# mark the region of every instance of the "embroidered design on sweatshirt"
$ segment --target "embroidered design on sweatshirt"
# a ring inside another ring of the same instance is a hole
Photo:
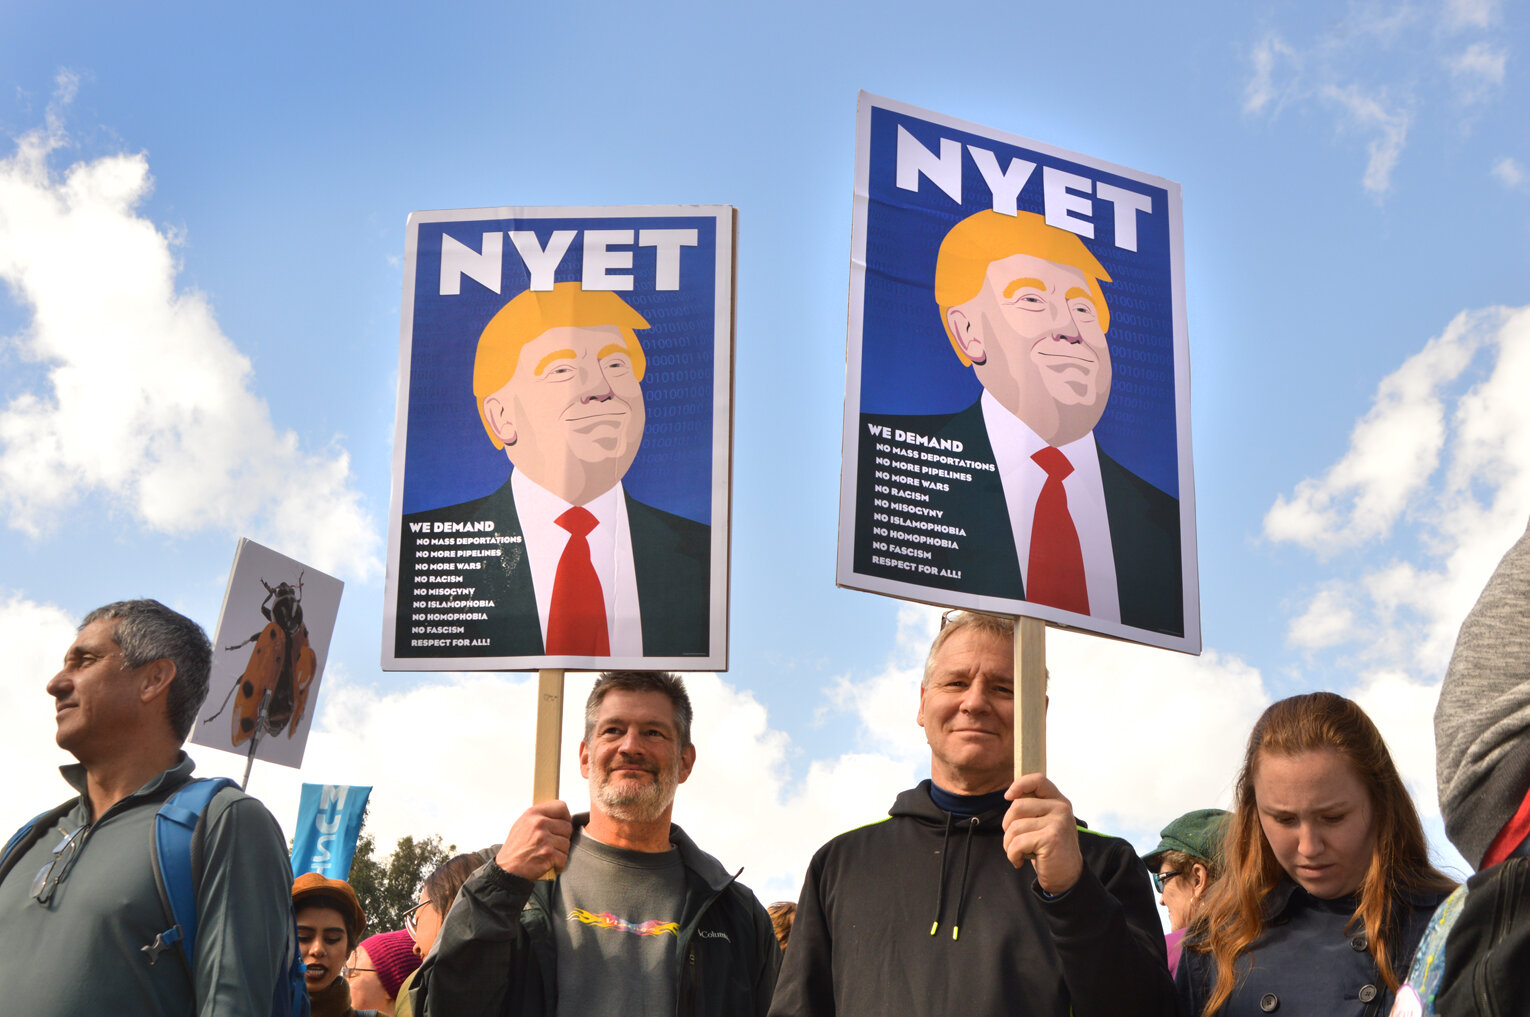
[[[657,920],[649,920],[638,923],[634,923],[610,913],[594,913],[576,907],[569,912],[568,918],[594,927],[641,936],[655,936],[669,934],[678,937],[678,922],[661,922]]]

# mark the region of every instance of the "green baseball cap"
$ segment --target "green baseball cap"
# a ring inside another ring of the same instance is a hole
[[[1164,854],[1169,851],[1179,851],[1191,856],[1216,863],[1220,863],[1222,839],[1232,814],[1222,809],[1202,809],[1187,813],[1171,821],[1161,832],[1161,841],[1155,849],[1143,858],[1150,871],[1157,872],[1161,867]]]

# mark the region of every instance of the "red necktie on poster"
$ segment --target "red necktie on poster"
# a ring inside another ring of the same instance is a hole
[[[599,523],[587,509],[575,505],[554,520],[570,534],[557,566],[549,610],[546,653],[550,655],[583,655],[606,656],[610,654],[604,595],[599,578],[592,564],[587,536]]]
[[[1070,514],[1063,482],[1075,469],[1066,455],[1053,446],[1047,446],[1030,457],[1048,474],[1036,503],[1029,553],[1028,579],[1025,599],[1081,614],[1089,614],[1089,603],[1080,543],[1076,528]]]

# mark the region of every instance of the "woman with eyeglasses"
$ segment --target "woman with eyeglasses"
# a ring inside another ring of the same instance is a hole
[[[1221,843],[1230,813],[1219,809],[1201,809],[1178,817],[1162,830],[1160,844],[1143,859],[1152,874],[1153,884],[1170,919],[1170,931],[1166,936],[1167,959],[1171,977],[1177,969],[1186,930],[1220,871]]]
[[[497,854],[499,844],[480,851],[457,855],[437,868],[422,884],[419,903],[406,916],[405,929],[414,940],[414,954],[423,961],[430,952],[452,903],[461,887],[469,877]],[[414,1017],[409,994],[419,972],[416,968],[398,989],[393,1017]]]
[[[347,965],[346,974],[353,1006],[371,1008],[386,1017],[396,1017],[396,999],[405,981],[420,966],[420,958],[415,954],[413,937],[408,931],[398,930],[370,935],[358,945]]]
[[[366,922],[364,913],[353,889],[345,881],[329,879],[317,873],[307,873],[294,880],[292,895],[300,951],[306,967],[306,980],[312,1017],[377,1017],[377,1010],[354,1010],[345,973],[346,961],[363,934]]]
[[[1235,791],[1235,809],[1224,845],[1225,871],[1190,927],[1174,983],[1185,1017],[1262,1017],[1271,1013],[1358,1017],[1389,1013],[1400,979],[1433,912],[1455,884],[1432,866],[1418,815],[1378,730],[1358,705],[1331,692],[1292,697],[1269,706],[1253,729]]]

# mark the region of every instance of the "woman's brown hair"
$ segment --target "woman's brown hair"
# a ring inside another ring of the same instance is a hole
[[[487,861],[493,859],[493,854],[481,851],[458,854],[442,864],[423,881],[422,889],[430,905],[444,921],[461,887],[471,875]]]
[[[1269,706],[1253,728],[1235,790],[1236,803],[1223,848],[1224,871],[1193,923],[1187,948],[1214,956],[1216,980],[1201,1017],[1211,1017],[1228,1001],[1236,984],[1236,962],[1265,930],[1264,900],[1285,874],[1262,831],[1254,785],[1262,755],[1294,756],[1313,751],[1334,750],[1348,764],[1369,795],[1375,847],[1358,892],[1358,903],[1349,928],[1363,927],[1372,957],[1389,989],[1395,991],[1399,985],[1387,944],[1398,923],[1394,911],[1398,893],[1447,892],[1455,883],[1432,866],[1418,814],[1376,726],[1357,704],[1334,693],[1319,692],[1287,698]]]

